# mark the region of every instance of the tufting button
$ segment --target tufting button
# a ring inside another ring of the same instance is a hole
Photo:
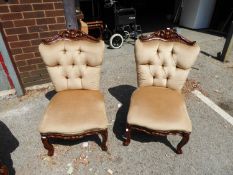
[[[68,75],[64,77],[67,79],[69,79]]]
[[[64,54],[66,54],[67,50],[65,48],[62,50]]]

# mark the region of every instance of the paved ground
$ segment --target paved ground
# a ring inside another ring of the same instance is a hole
[[[229,175],[233,174],[233,127],[210,108],[191,93],[186,96],[187,105],[190,116],[193,123],[193,130],[190,141],[183,149],[184,155],[175,155],[174,148],[180,139],[178,136],[169,136],[167,141],[159,137],[153,137],[140,133],[135,133],[131,144],[127,147],[123,147],[121,138],[123,131],[125,118],[127,113],[130,95],[136,87],[136,75],[133,50],[133,42],[125,44],[120,50],[106,49],[104,65],[102,70],[101,89],[105,96],[107,114],[109,121],[109,153],[102,152],[98,145],[99,141],[98,137],[89,137],[76,142],[58,142],[55,146],[55,155],[51,158],[47,157],[45,149],[43,148],[37,128],[42,115],[45,108],[50,101],[46,98],[52,93],[46,93],[47,90],[32,92],[28,95],[20,99],[14,98],[0,101],[0,138],[1,142],[0,147],[0,155],[10,168],[12,174],[28,175],[53,174],[61,175],[66,174],[70,166],[74,167],[73,174],[96,174],[103,175],[110,174],[129,175],[176,174],[190,175],[199,174],[210,174]],[[197,40],[201,48],[202,52],[192,70],[189,79],[200,83],[199,87],[204,94],[224,109],[233,116],[233,68],[213,59],[222,48],[224,43],[224,38],[209,35],[181,29],[181,33],[193,40]],[[81,146],[88,140],[88,147]],[[119,109],[119,104],[123,104]]]

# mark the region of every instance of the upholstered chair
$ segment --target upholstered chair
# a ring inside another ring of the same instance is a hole
[[[182,153],[181,148],[188,142],[190,133],[191,133],[192,129],[191,121],[189,117],[181,90],[186,80],[192,66],[197,58],[200,49],[195,42],[192,42],[177,34],[175,30],[171,29],[165,29],[149,35],[142,36],[135,42],[135,57],[136,61],[138,85],[139,87],[132,95],[127,119],[126,134],[126,139],[123,144],[126,146],[130,143],[131,135],[131,130],[136,130],[143,131],[150,134],[166,136],[169,134],[177,134],[182,136],[182,140],[178,145],[176,150],[178,154]]]
[[[39,51],[46,66],[51,79],[57,93],[55,95],[51,100],[44,114],[44,116],[40,124],[39,129],[44,148],[48,150],[48,155],[52,156],[55,151],[50,139],[54,138],[67,139],[76,139],[88,135],[98,134],[102,135],[102,142],[101,147],[105,152],[107,149],[106,143],[107,139],[107,119],[105,109],[104,99],[103,96],[99,90],[99,85],[102,61],[103,61],[104,46],[104,42],[96,39],[80,31],[70,30],[69,31],[65,31],[49,39],[43,41],[39,46]]]

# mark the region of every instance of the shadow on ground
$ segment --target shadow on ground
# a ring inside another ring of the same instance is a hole
[[[18,141],[14,136],[6,125],[1,121],[0,122],[0,158],[3,164],[7,166],[8,170],[10,175],[14,175],[15,174],[15,170],[13,166],[13,162],[11,158],[11,153],[19,146],[19,142]]]
[[[125,130],[127,118],[127,114],[129,109],[131,95],[136,89],[136,87],[128,85],[121,85],[119,86],[113,87],[109,89],[110,94],[116,98],[122,105],[117,112],[113,128],[113,131],[115,135],[119,140],[123,141],[124,139]],[[155,136],[149,135],[145,133],[136,131],[133,131],[132,134],[132,139],[141,142],[159,142],[163,143],[174,151],[176,151],[176,150],[167,139],[167,137],[161,136]]]
[[[45,97],[49,100],[51,100],[53,97],[57,92],[54,90],[50,91],[45,94]]]

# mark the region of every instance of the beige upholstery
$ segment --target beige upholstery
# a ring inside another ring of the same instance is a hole
[[[191,46],[186,45],[178,42],[170,42],[158,40],[155,40],[143,42],[138,39],[135,46],[135,55],[137,67],[138,81],[138,86],[156,86],[165,87],[178,90],[181,90],[185,82],[191,67],[194,63],[196,59],[200,49],[197,45]]]
[[[137,75],[139,88],[132,95],[127,121],[129,124],[141,126],[149,129],[166,131],[175,130],[190,132],[192,129],[190,120],[187,111],[184,99],[180,93],[180,91],[185,82],[191,67],[197,58],[200,49],[196,44],[192,46],[177,42],[171,42],[159,40],[157,39],[149,41],[142,41],[138,39],[135,45],[135,54],[137,69]]]
[[[56,89],[56,91],[60,91],[70,89],[82,89],[97,90],[99,89],[100,71],[100,67],[102,63],[104,49],[104,45],[103,40],[97,43],[89,41],[84,40],[74,41],[66,40],[62,40],[49,45],[40,44],[39,48],[42,58],[46,65],[50,76],[53,83]]]
[[[106,115],[103,95],[99,91],[91,90],[67,90],[58,93],[53,97],[46,111],[43,119],[38,130],[42,133],[53,133],[74,134],[78,134],[87,131],[95,129],[107,129],[107,119]]]
[[[49,74],[57,92],[58,92],[51,100],[39,128],[40,133],[50,133],[73,134],[79,134],[87,131],[99,129],[107,129],[107,119],[106,115],[103,95],[99,92],[100,70],[103,61],[104,43],[103,41],[96,42],[88,40],[82,39],[74,41],[74,40],[63,39],[47,44],[40,44],[39,50],[48,70]]]
[[[128,120],[127,118],[129,124],[141,126],[145,127],[149,129],[158,130],[178,130],[191,132],[192,128],[191,126],[191,122],[188,115],[186,107],[185,102],[182,95],[177,91],[162,87],[149,86],[147,87],[141,87],[136,90],[133,94],[131,100],[130,109],[128,115]]]

